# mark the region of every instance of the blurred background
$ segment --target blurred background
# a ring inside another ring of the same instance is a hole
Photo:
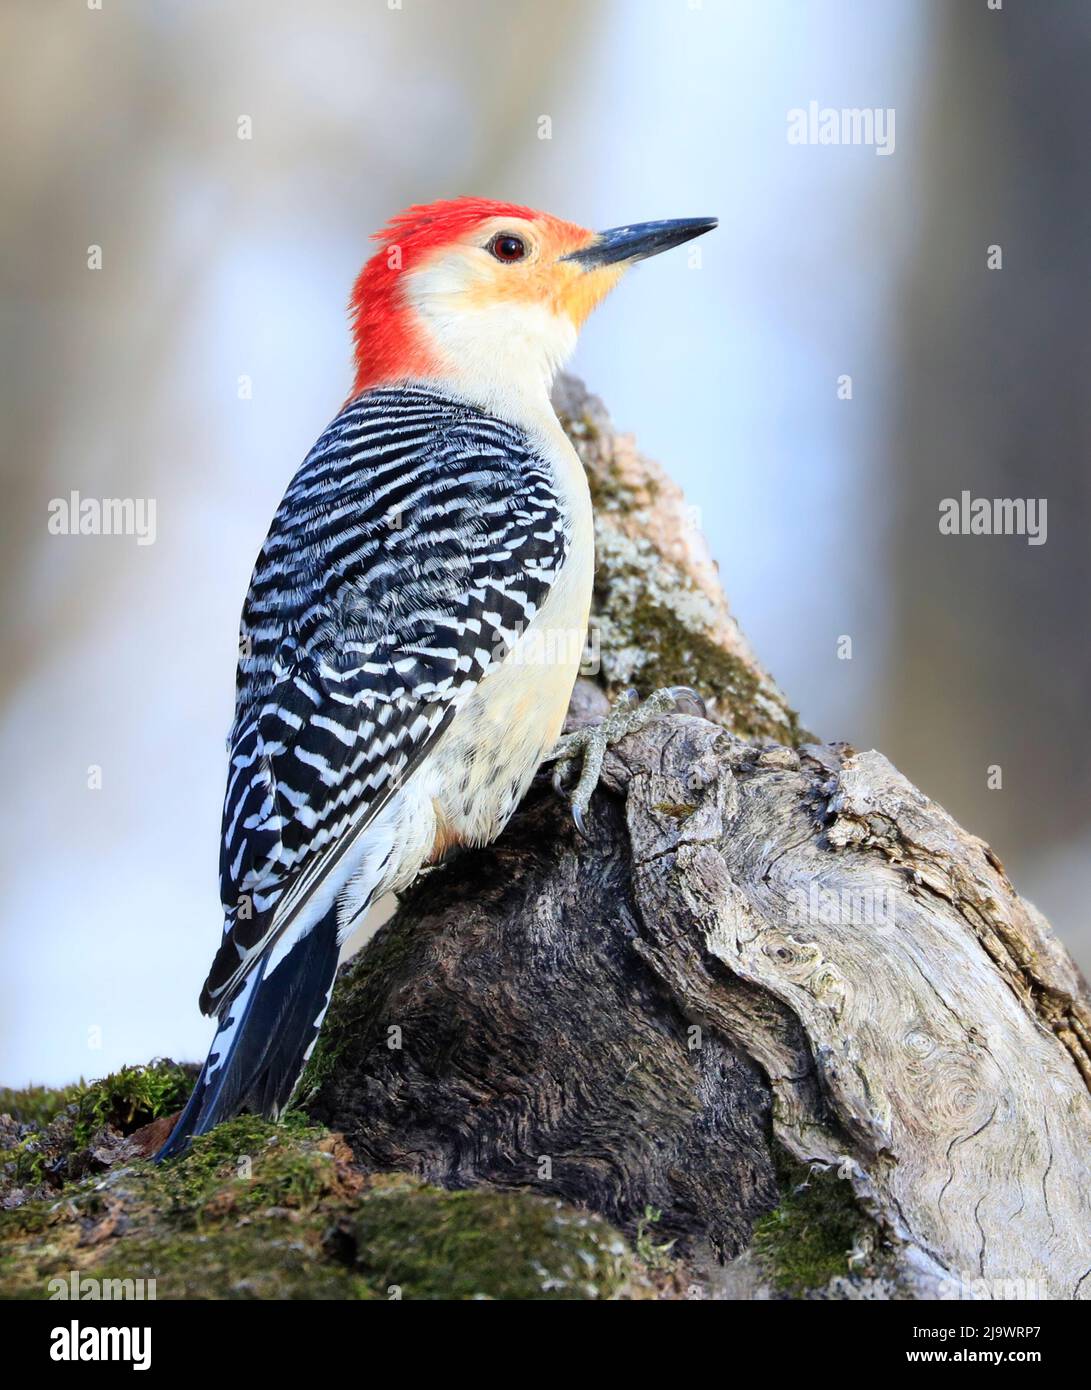
[[[1091,742],[1086,734],[1091,680],[1091,337],[1088,333],[1091,196],[1086,148],[1091,7],[1060,0],[810,0],[259,0],[6,0],[2,22],[4,423],[2,751],[7,777],[0,956],[0,1083],[63,1082],[159,1055],[201,1059],[211,1031],[195,1000],[220,931],[216,870],[238,615],[255,555],[284,487],[350,384],[345,299],[373,231],[405,204],[468,192],[532,204],[595,228],[657,217],[719,215],[696,270],[680,252],[639,268],[589,323],[573,366],[699,506],[730,600],[761,658],[820,736],[880,748],[918,785],[989,842],[1085,965],[1091,960]],[[1047,544],[1016,536],[940,536],[938,503],[967,489],[976,497],[1047,498]],[[81,496],[156,499],[156,539],[49,534],[49,502]],[[789,111],[818,107],[894,109],[894,148],[789,143]]]

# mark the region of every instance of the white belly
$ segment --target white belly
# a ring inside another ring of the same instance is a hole
[[[485,678],[463,706],[437,748],[431,789],[437,817],[437,851],[449,843],[484,844],[498,836],[524,795],[544,756],[552,749],[559,737],[584,652],[591,595],[592,567],[582,556],[569,559],[544,605],[500,668]]]

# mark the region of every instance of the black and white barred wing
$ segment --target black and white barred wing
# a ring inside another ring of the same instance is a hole
[[[338,885],[369,824],[443,733],[463,698],[505,655],[541,606],[563,562],[567,544],[549,471],[520,431],[460,403],[427,393],[376,391],[350,404],[326,431],[288,489],[259,558],[244,611],[237,708],[223,821],[221,879],[226,933],[201,996],[205,1012],[222,1011],[260,955]]]

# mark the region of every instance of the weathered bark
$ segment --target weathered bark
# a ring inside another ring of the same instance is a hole
[[[1085,1165],[1091,1146],[1091,1005],[1077,970],[1040,915],[1016,895],[995,855],[907,782],[879,753],[796,742],[797,722],[739,635],[677,489],[611,431],[600,407],[566,382],[558,404],[587,463],[599,504],[598,613],[602,634],[601,685],[695,683],[718,721],[671,715],[611,751],[583,842],[543,777],[499,843],[426,875],[340,983],[313,1070],[310,1113],[346,1134],[359,1161],[374,1171],[405,1170],[447,1187],[526,1187],[589,1206],[633,1233],[650,1207],[663,1213],[657,1227],[696,1265],[706,1248],[735,1263],[710,1286],[748,1292],[816,1284],[779,1276],[774,1209],[802,1199],[785,1154],[836,1186],[834,1241],[844,1272],[825,1292],[927,1297],[1013,1293],[1063,1298],[1091,1295],[1091,1191]],[[591,718],[606,696],[581,681],[573,720]]]

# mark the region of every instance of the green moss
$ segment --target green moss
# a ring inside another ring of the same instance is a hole
[[[295,1114],[279,1125],[244,1115],[197,1139],[187,1153],[168,1163],[134,1162],[71,1184],[57,1196],[0,1213],[0,1296],[46,1299],[51,1279],[68,1279],[71,1271],[96,1279],[155,1279],[157,1298],[588,1298],[644,1296],[653,1292],[642,1267],[620,1235],[600,1219],[528,1193],[444,1192],[402,1175],[365,1178],[355,1170],[344,1141]]]
[[[46,1196],[92,1170],[101,1171],[111,1152],[121,1147],[124,1137],[159,1117],[181,1108],[188,1094],[196,1068],[181,1066],[169,1060],[157,1060],[145,1066],[130,1066],[93,1083],[81,1082],[55,1090],[39,1087],[5,1093],[10,1118],[0,1118],[0,1194],[9,1204]]]
[[[389,1189],[376,1191],[358,1208],[350,1224],[340,1232],[346,1256],[379,1295],[409,1299],[516,1299],[520,1300],[609,1299],[628,1294],[634,1274],[633,1254],[619,1235],[601,1219],[532,1194],[485,1191],[446,1192],[396,1180]]]
[[[602,678],[611,695],[632,684],[644,695],[666,686],[685,684],[714,699],[718,717],[734,732],[743,738],[761,738],[794,745],[806,739],[797,717],[772,685],[744,660],[730,652],[705,629],[716,617],[707,600],[679,573],[667,569],[646,543],[600,538],[605,554],[603,571],[595,591],[595,610],[601,633]]]
[[[147,1065],[128,1066],[92,1084],[79,1086],[74,1096],[76,1108],[73,1138],[77,1145],[86,1144],[93,1134],[108,1124],[126,1135],[157,1118],[181,1108],[189,1094],[193,1079],[192,1070],[166,1059],[158,1059]]]
[[[36,1187],[44,1181],[46,1159],[38,1142],[37,1132],[25,1137],[13,1146],[0,1150],[0,1169],[3,1173],[5,1186],[18,1187]]]
[[[75,1269],[97,1278],[156,1278],[158,1297],[344,1297],[360,1293],[360,1280],[322,1257],[321,1240],[332,1218],[361,1185],[329,1135],[294,1115],[282,1126],[244,1115],[197,1139],[188,1152],[168,1165],[135,1162],[69,1186],[54,1200],[33,1202],[0,1215],[0,1285],[8,1296],[43,1297],[49,1280]]]
[[[373,1291],[353,1272],[323,1259],[320,1242],[325,1223],[293,1225],[284,1221],[271,1221],[211,1232],[182,1233],[168,1237],[138,1237],[120,1244],[115,1254],[96,1265],[93,1272],[96,1278],[155,1278],[157,1299],[197,1299],[330,1300],[375,1298]]]
[[[638,1222],[635,1243],[637,1252],[643,1262],[651,1269],[668,1269],[672,1263],[672,1252],[676,1240],[655,1243],[652,1238],[653,1229],[661,1221],[662,1211],[649,1205],[645,1207],[644,1213]]]
[[[785,708],[783,721],[774,718],[766,703],[760,703],[761,683],[751,668],[703,633],[685,625],[668,606],[647,595],[638,599],[626,619],[634,634],[639,634],[639,645],[646,654],[639,673],[644,692],[683,682],[713,695],[728,717],[733,731],[743,737],[776,737],[788,742],[796,742],[800,732],[796,713]]]
[[[20,1090],[0,1089],[0,1114],[9,1113],[16,1121],[43,1130],[70,1106],[75,1105],[73,1140],[82,1145],[97,1131],[108,1125],[124,1133],[129,1133],[163,1114],[171,1113],[183,1104],[191,1086],[195,1069],[177,1064],[167,1059],[158,1059],[146,1065],[127,1066],[108,1076],[90,1083],[83,1080],[60,1088],[30,1087]]]
[[[752,1248],[776,1289],[796,1296],[825,1287],[833,1278],[850,1274],[849,1258],[870,1222],[857,1205],[850,1183],[831,1170],[810,1169],[777,1150],[776,1155],[781,1201],[777,1207],[755,1225]]]
[[[279,1124],[249,1115],[238,1116],[196,1139],[184,1154],[154,1170],[147,1176],[148,1194],[168,1220],[179,1226],[201,1227],[211,1220],[215,1225],[229,1212],[240,1218],[273,1206],[299,1211],[312,1210],[324,1199],[336,1193],[344,1181],[326,1144],[328,1132],[310,1125],[302,1115],[292,1112]]]

